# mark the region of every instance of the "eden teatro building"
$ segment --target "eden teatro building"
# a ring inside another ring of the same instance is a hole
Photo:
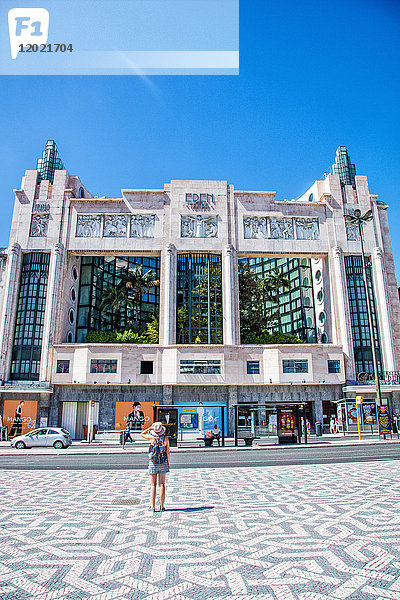
[[[351,430],[355,395],[362,395],[366,407],[365,424],[374,424],[375,389],[372,350],[374,345],[384,402],[394,414],[400,413],[400,308],[388,222],[388,205],[369,191],[367,176],[358,176],[345,147],[340,146],[333,167],[297,200],[278,199],[275,192],[240,190],[223,180],[173,180],[161,189],[123,189],[117,198],[92,196],[79,177],[65,171],[54,142],[48,142],[35,170],[26,170],[16,194],[9,245],[0,252],[0,412],[9,431],[17,408],[22,406],[22,427],[64,426],[76,440],[84,437],[89,401],[94,401],[94,422],[100,431],[124,430],[134,402],[148,423],[154,406],[176,408],[178,438],[217,426],[233,437],[234,429],[250,427],[260,435],[277,435],[280,414],[294,428],[299,414],[292,407],[302,407],[313,432],[316,422],[327,428],[333,414],[344,431]],[[372,219],[362,227],[372,319],[368,319],[359,227],[344,219],[356,210],[372,212]]]

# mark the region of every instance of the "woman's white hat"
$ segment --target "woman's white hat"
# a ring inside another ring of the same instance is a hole
[[[161,422],[155,422],[152,427],[153,431],[158,435],[161,435],[165,433],[165,429]]]

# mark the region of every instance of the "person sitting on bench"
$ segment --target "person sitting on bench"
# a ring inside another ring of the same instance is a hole
[[[212,433],[212,442],[213,442],[215,438],[218,442],[218,446],[220,446],[220,439],[221,431],[218,427],[217,424],[215,424],[213,429],[211,433]]]

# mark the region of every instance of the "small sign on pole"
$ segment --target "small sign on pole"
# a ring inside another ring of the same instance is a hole
[[[359,442],[361,439],[360,420],[360,407],[363,403],[363,396],[356,396],[356,406],[357,420],[358,434]]]

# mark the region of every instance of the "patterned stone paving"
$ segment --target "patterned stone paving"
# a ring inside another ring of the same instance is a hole
[[[216,600],[228,598],[238,600],[400,600],[400,485],[397,461],[373,463],[285,467],[180,470],[169,473],[167,486],[169,511],[154,515],[147,511],[147,473],[137,471],[1,471],[0,478],[2,493],[0,515],[0,600]],[[121,499],[141,502],[119,503]]]

